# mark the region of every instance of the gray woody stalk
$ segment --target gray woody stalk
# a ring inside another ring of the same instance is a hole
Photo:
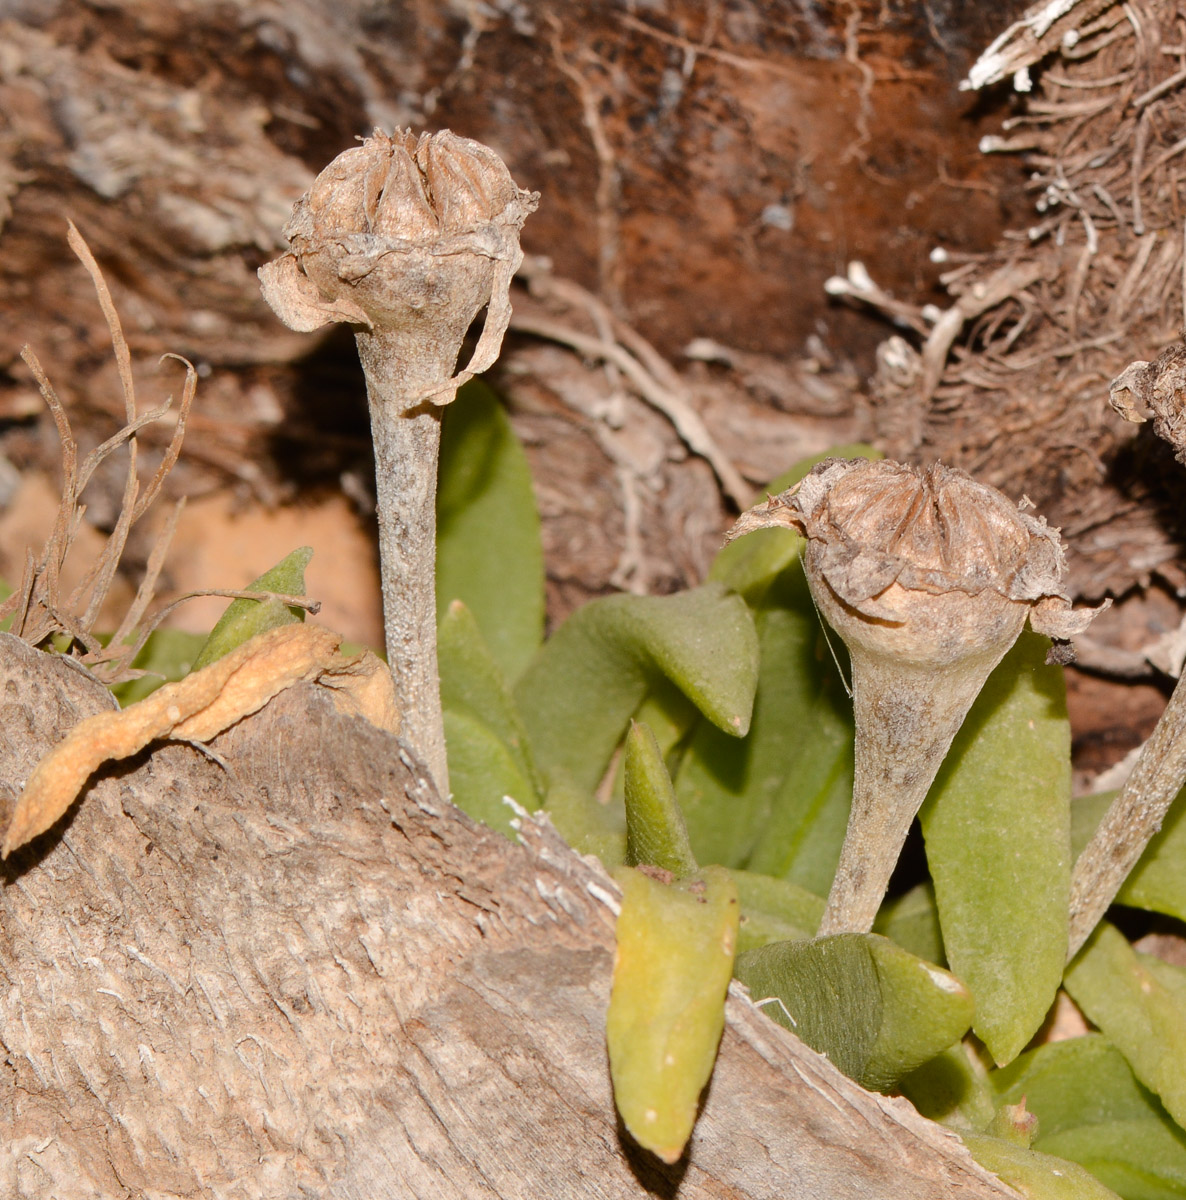
[[[1076,862],[1072,873],[1070,904],[1070,955],[1077,953],[1104,914],[1161,824],[1186,781],[1186,671],[1180,671],[1177,684],[1155,729],[1142,748],[1129,777]],[[1155,432],[1173,447],[1178,462],[1186,466],[1186,347],[1178,341],[1165,349],[1154,362],[1134,361],[1109,385],[1111,407],[1129,422],[1140,423],[1153,419]]]
[[[846,837],[819,933],[869,932],[911,824],[959,728],[986,679],[1018,637],[1028,616],[1034,630],[1062,639],[1081,632],[1094,613],[1074,612],[1060,590],[1064,564],[1057,531],[1017,508],[999,492],[939,464],[920,470],[893,461],[831,460],[821,464],[796,487],[743,514],[730,538],[764,526],[791,526],[807,538],[803,559],[810,589],[820,613],[845,642],[851,656],[856,735],[854,796]]]
[[[449,795],[436,654],[435,505],[441,414],[462,383],[494,362],[510,319],[509,286],[522,257],[518,233],[539,196],[518,189],[498,155],[483,145],[445,131],[417,138],[410,132],[376,133],[332,161],[296,205],[284,232],[292,250],[259,271],[264,296],[280,318],[295,331],[312,331],[333,320],[352,323],[365,376],[374,442],[386,645],[406,740],[424,760],[441,794]],[[470,363],[454,375],[465,334],[484,307],[486,320]]]

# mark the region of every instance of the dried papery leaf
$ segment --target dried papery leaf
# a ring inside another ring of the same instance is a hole
[[[398,735],[401,723],[392,676],[385,663],[371,651],[367,650],[348,658],[337,658],[319,677],[318,684],[330,690],[335,707],[343,714],[361,716],[377,727]]]
[[[135,597],[125,614],[119,626],[110,639],[109,646],[114,647],[122,646],[141,621],[151,601],[160,572],[186,502],[186,497],[181,497],[171,508],[157,537],[149,557]],[[131,653],[123,661],[130,662],[135,655]]]
[[[169,353],[162,356],[161,361],[172,360],[179,363],[185,368],[186,376],[172,437],[160,464],[137,503],[133,516],[133,521],[138,520],[155,500],[161,489],[165,479],[178,460],[185,434],[187,421],[196,393],[198,374],[193,364],[181,356]],[[173,399],[171,395],[161,407],[161,416],[165,414],[172,405]]]
[[[83,265],[91,279],[108,327],[125,401],[125,416],[128,424],[136,419],[136,407],[130,353],[115,306],[101,271],[88,245],[72,221],[68,221],[67,239],[71,249]]]
[[[33,375],[54,421],[59,440],[62,471],[62,493],[54,525],[38,560],[31,560],[32,570],[27,587],[21,589],[26,598],[23,604],[21,620],[14,624],[13,632],[33,644],[39,644],[54,629],[36,618],[44,616],[43,596],[47,604],[56,606],[58,581],[62,564],[69,550],[77,507],[77,446],[64,408],[35,353],[28,345],[21,350],[22,359]],[[37,622],[30,628],[30,619]]]
[[[205,741],[266,704],[273,697],[296,682],[314,678],[332,664],[341,638],[333,632],[307,625],[288,625],[263,634],[206,668],[163,688],[125,710],[100,713],[81,722],[35,767],[13,812],[0,852],[3,858],[52,826],[70,807],[87,779],[102,763],[135,755],[152,741],[164,739]]]
[[[312,332],[332,321],[369,326],[370,322],[364,310],[349,300],[328,301],[318,287],[301,269],[299,261],[293,253],[286,253],[279,258],[261,267],[258,273],[264,298],[283,323],[297,332]]]
[[[13,629],[21,629],[27,616],[32,589],[36,574],[34,558],[31,549],[26,548],[25,561],[20,587],[9,596],[0,606],[0,620],[13,617]]]

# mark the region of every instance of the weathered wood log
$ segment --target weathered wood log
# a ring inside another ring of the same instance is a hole
[[[360,1197],[786,1197],[1002,1198],[1014,1194],[978,1167],[951,1133],[920,1118],[906,1102],[866,1093],[758,1011],[736,987],[720,1056],[688,1156],[670,1169],[632,1145],[616,1121],[605,1058],[604,1021],[613,956],[616,888],[597,863],[575,855],[545,822],[524,821],[522,845],[504,840],[439,799],[400,742],[357,718],[343,718],[315,685],[299,685],[216,740],[209,750],[172,743],[94,777],[82,800],[59,826],[5,863],[0,901],[0,1040],[6,1053],[0,1087],[0,1187],[6,1196]],[[0,797],[10,805],[40,755],[74,722],[111,704],[106,691],[68,663],[0,634]]]

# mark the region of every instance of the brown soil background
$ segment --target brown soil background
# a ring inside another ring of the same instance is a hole
[[[65,245],[65,218],[74,219],[102,265],[125,324],[145,405],[177,385],[177,367],[156,365],[164,352],[186,355],[203,376],[184,454],[170,487],[191,497],[160,590],[240,586],[299,543],[316,547],[308,581],[326,622],[363,643],[381,640],[363,385],[348,332],[296,336],[279,325],[259,296],[254,270],[278,251],[288,208],[322,166],[372,126],[449,127],[497,148],[519,183],[543,195],[523,234],[536,286],[513,297],[521,322],[548,320],[616,343],[645,338],[650,376],[700,414],[720,452],[755,490],[803,455],[862,438],[915,458],[964,464],[1017,498],[1029,493],[1057,524],[1100,511],[1069,543],[1076,593],[1124,598],[1097,633],[1096,664],[1121,668],[1070,674],[1079,763],[1088,773],[1117,759],[1147,732],[1163,702],[1164,685],[1139,652],[1180,623],[1173,496],[1144,457],[1136,493],[1111,468],[1136,436],[1106,414],[1107,379],[1127,361],[1122,341],[1076,385],[1077,434],[1104,472],[1062,470],[1077,455],[1043,444],[1044,412],[1026,426],[1011,406],[939,394],[904,436],[900,410],[876,381],[878,346],[895,331],[911,340],[909,314],[952,302],[938,280],[943,269],[997,267],[1007,235],[1036,221],[1030,168],[1018,155],[982,155],[979,140],[1024,115],[1023,100],[1006,84],[975,94],[957,88],[976,56],[1023,6],[958,4],[957,0],[609,3],[266,3],[90,5],[27,0],[0,11],[0,405],[0,576],[13,581],[53,518],[57,437],[17,352],[30,342],[61,392],[84,450],[122,424],[122,402],[104,325],[87,278]],[[699,580],[737,509],[702,456],[690,452],[669,419],[600,358],[513,329],[492,378],[530,455],[543,522],[552,623],[585,599],[618,588],[661,593]],[[870,308],[829,300],[823,282],[856,262],[910,312],[898,328]],[[122,480],[101,472],[87,495],[87,520],[100,532],[114,524]],[[209,628],[222,602],[196,600],[184,613],[189,628]],[[1128,522],[1106,553],[1097,550],[1110,503]],[[164,451],[168,421],[144,431],[148,460]],[[129,547],[132,576],[152,549],[147,532]],[[1037,381],[1065,407],[1071,394],[1058,379]],[[1113,254],[1118,287],[1132,245]],[[1153,132],[1167,146],[1179,135],[1170,123]]]

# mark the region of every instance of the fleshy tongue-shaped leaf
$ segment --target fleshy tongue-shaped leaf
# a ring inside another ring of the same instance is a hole
[[[843,1072],[867,1087],[888,1090],[902,1077],[958,1041],[971,1023],[973,1008],[967,989],[951,974],[912,955],[877,934],[842,934],[813,940],[773,943],[739,954],[734,973],[749,988],[752,998],[771,1018],[793,1030],[805,1043],[824,1054]]]
[[[273,597],[262,601],[239,598],[232,601],[218,621],[192,664],[191,671],[199,670],[222,657],[259,634],[283,625],[304,621],[305,613],[302,608],[288,607]],[[252,592],[299,596],[305,592],[304,573],[313,555],[312,547],[300,547],[241,590]]]
[[[999,1064],[1008,1063],[1023,1049],[1044,1019],[1057,991],[1066,959],[1070,870],[1070,732],[1061,667],[1044,665],[1049,641],[1026,630],[989,678],[962,727],[920,813],[948,963],[977,999],[974,1029]]]
[[[694,1124],[700,1094],[710,1075],[724,1024],[724,1004],[732,969],[738,923],[737,892],[724,869],[713,867],[678,883],[668,874],[621,868],[614,874],[624,894],[617,926],[617,951],[607,1025],[607,1043],[616,1104],[627,1129],[638,1143],[670,1164],[680,1157]]]
[[[750,613],[743,600],[716,583],[707,585],[666,597],[613,596],[593,601],[576,611],[544,645],[515,685],[514,693],[538,765],[547,776],[559,776],[591,794],[601,780],[634,712],[647,694],[649,679],[662,675],[673,682],[715,726],[739,738],[748,731],[758,668],[757,638]]]
[[[649,864],[673,872],[677,877],[691,874],[698,868],[689,843],[683,817],[656,739],[647,726],[633,721],[625,742],[625,804],[627,828],[627,864],[632,865]]]

